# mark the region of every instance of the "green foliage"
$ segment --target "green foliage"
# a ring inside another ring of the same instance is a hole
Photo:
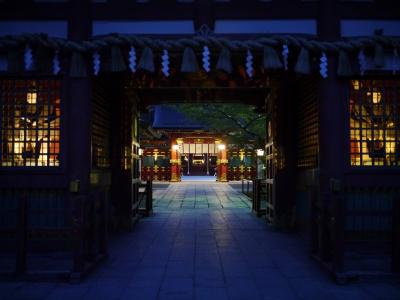
[[[225,134],[229,137],[229,142],[242,145],[250,143],[254,143],[257,145],[263,145],[264,143],[266,132],[266,123],[265,114],[260,114],[255,111],[253,106],[242,104],[205,104],[201,105],[197,104],[181,104],[179,105],[174,105],[173,108],[187,116],[189,118],[197,121],[205,125],[210,130]]]

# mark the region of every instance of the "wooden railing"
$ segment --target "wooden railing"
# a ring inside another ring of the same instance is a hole
[[[105,195],[101,193],[91,194],[89,198],[82,195],[72,196],[71,203],[73,203],[72,222],[73,252],[73,265],[71,278],[79,280],[84,275],[90,271],[96,264],[108,256],[107,221],[107,204]]]
[[[399,195],[394,199],[393,204],[393,230],[392,234],[393,238],[392,253],[392,270],[395,272],[400,273],[400,195]]]
[[[250,191],[252,195],[252,192],[254,191],[250,190],[250,185],[251,185],[253,189],[252,183],[252,180],[242,179],[241,181],[242,193],[248,195],[250,195]]]
[[[266,183],[265,179],[254,179],[253,182],[252,204],[252,211],[259,217],[266,214]]]
[[[16,264],[15,269],[17,274],[21,274],[26,272],[27,268],[27,249],[28,229],[27,231],[28,225],[28,204],[27,195],[25,194],[20,196],[18,200],[17,222],[16,233]]]
[[[311,252],[325,267],[335,275],[337,280],[345,280],[349,276],[355,276],[374,273],[378,274],[400,271],[400,216],[400,190],[396,188],[381,188],[347,187],[344,191],[327,195],[323,202],[316,198],[311,200]]]
[[[79,279],[91,270],[99,261],[107,256],[107,204],[105,195],[101,193],[94,193],[89,196],[77,195],[67,196],[66,190],[32,189],[13,190],[0,190],[0,249],[1,261],[0,274],[5,276],[32,277],[57,277]],[[46,264],[38,264],[41,260],[46,260]]]
[[[148,216],[152,214],[153,208],[153,202],[152,185],[152,181],[147,179],[146,183],[141,183],[139,186],[139,212],[141,215]]]

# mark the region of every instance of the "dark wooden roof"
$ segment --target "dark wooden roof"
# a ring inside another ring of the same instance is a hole
[[[180,112],[176,110],[169,106],[162,105],[158,105],[154,107],[153,122],[152,127],[155,129],[204,129],[205,127],[204,125],[196,121],[189,118]]]

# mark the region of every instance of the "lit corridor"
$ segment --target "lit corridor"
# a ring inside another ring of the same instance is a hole
[[[274,300],[287,299],[324,299],[400,299],[400,289],[398,285],[387,283],[357,283],[341,286],[334,284],[308,257],[306,248],[297,235],[274,231],[268,228],[264,219],[257,218],[250,213],[250,200],[232,189],[228,184],[209,182],[183,182],[175,184],[155,184],[154,195],[154,215],[140,220],[131,233],[122,234],[111,241],[110,258],[86,280],[79,284],[57,283],[0,283],[1,299],[44,299],[48,300],[79,299],[111,300],[118,299],[130,300],[165,299],[178,300],[183,299],[208,300],[239,299],[243,300],[266,299]]]

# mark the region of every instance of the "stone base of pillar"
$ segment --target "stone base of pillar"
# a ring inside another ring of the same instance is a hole
[[[172,176],[170,182],[180,182],[181,180],[181,179],[175,176]]]
[[[180,165],[175,163],[174,162],[171,166],[171,182],[180,182],[181,180],[180,169]]]

